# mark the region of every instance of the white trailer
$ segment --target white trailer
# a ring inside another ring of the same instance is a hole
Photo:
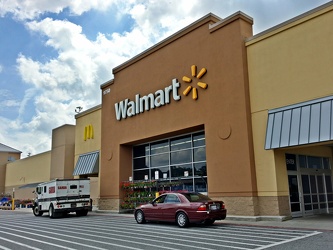
[[[32,209],[35,216],[42,216],[44,212],[48,212],[50,219],[58,216],[65,215],[71,212],[75,212],[79,216],[86,216],[88,212],[92,210],[92,202],[90,198],[90,179],[56,179],[51,181],[42,183],[37,186],[35,191],[36,198],[33,205]]]

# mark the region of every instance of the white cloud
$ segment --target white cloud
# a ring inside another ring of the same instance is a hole
[[[0,89],[0,111],[2,111],[6,109],[7,108],[15,107],[19,107],[20,104],[18,100],[15,100],[15,99],[12,95],[9,90],[4,89]]]
[[[0,16],[4,16],[8,13],[13,14],[15,18],[25,23],[28,30],[44,37],[45,41],[45,46],[56,52],[55,56],[46,61],[20,54],[17,58],[17,68],[21,78],[28,87],[20,103],[13,98],[7,98],[3,105],[19,107],[19,115],[16,120],[9,120],[0,116],[0,142],[10,142],[9,146],[22,150],[25,157],[28,152],[34,154],[51,149],[51,130],[64,124],[74,124],[75,107],[81,106],[87,109],[100,103],[100,84],[112,78],[112,68],[113,68],[141,52],[175,32],[181,29],[210,12],[223,18],[240,10],[251,16],[263,27],[270,24],[258,18],[258,11],[269,16],[266,20],[273,19],[279,16],[279,22],[284,21],[288,12],[293,18],[291,8],[296,8],[295,1],[285,0],[256,1],[230,0],[221,1],[217,0],[130,0],[126,1],[120,0],[59,0],[55,1],[43,0],[1,0]],[[95,39],[88,39],[80,25],[72,23],[66,20],[55,20],[51,18],[40,19],[42,13],[59,13],[67,10],[74,15],[80,15],[91,10],[102,11],[107,11],[113,8],[115,16],[110,16],[110,22],[121,20],[121,16],[128,15],[132,18],[133,26],[126,28],[127,32],[123,32],[108,34],[99,33]],[[33,112],[27,121],[26,114],[30,103],[33,103]],[[320,5],[325,0],[316,0],[314,5]],[[303,0],[309,2],[315,0]],[[0,74],[2,69],[0,64]]]
[[[87,0],[74,0],[76,1],[68,0],[59,0],[55,1],[45,0],[1,0],[0,16],[4,16],[8,13],[13,13],[14,17],[20,20],[31,19],[38,18],[41,14],[50,13],[59,13],[63,11],[68,8],[71,14],[80,15],[85,12],[93,9],[102,11],[109,8],[112,4],[117,2],[117,0],[93,0],[95,1]]]

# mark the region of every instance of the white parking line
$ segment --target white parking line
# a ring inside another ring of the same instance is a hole
[[[108,233],[107,236],[102,236],[100,231],[98,235],[90,233],[81,233],[78,231],[82,231],[86,232],[86,230],[82,229],[82,224],[78,227],[73,227],[73,223],[69,223],[72,229],[75,228],[75,234],[84,236],[88,236],[96,238],[106,239],[110,240],[111,239],[128,243],[130,240],[137,239],[136,245],[141,245],[144,247],[148,246],[153,247],[157,247],[155,241],[148,239],[145,240],[149,241],[153,241],[153,244],[146,243],[142,242],[143,237],[128,236],[121,234],[112,233]],[[163,241],[159,238],[158,242],[177,246],[175,247],[169,247],[161,245],[158,246],[159,249],[177,250],[181,246],[186,247],[189,245],[167,241]],[[51,232],[48,223],[44,225],[50,230],[47,233],[61,236],[65,237],[69,237],[83,240],[87,240],[87,238],[83,238],[74,236],[70,236],[67,234],[63,234]],[[89,241],[104,244],[121,247],[124,248],[133,249],[137,250],[141,248],[135,248],[127,246],[120,245],[89,239]],[[55,230],[60,231],[63,233],[69,232],[73,232],[64,230],[64,223],[62,226],[52,225],[52,230],[55,231]],[[39,232],[45,232],[45,230],[32,229],[35,227],[40,229],[42,224],[41,223],[37,226],[30,225],[29,229]],[[211,250],[210,248],[200,247],[193,245],[192,248]],[[20,227],[13,224],[19,225],[19,223],[10,222],[12,227]],[[206,243],[206,245],[221,246],[221,245],[209,243]],[[189,241],[193,243],[197,243],[201,244],[203,242]],[[111,231],[119,232],[119,230],[115,230],[109,229]],[[127,238],[129,239],[120,239],[120,237]],[[143,236],[147,236],[147,234],[142,234]],[[46,236],[40,235],[42,237],[50,237]],[[244,248],[236,248],[239,249],[246,249]],[[139,235],[136,233],[132,235]],[[181,241],[187,241],[186,239]],[[60,229],[55,229],[58,227]],[[61,240],[64,241],[66,240]]]
[[[106,242],[90,239],[74,236],[69,236],[69,235],[51,232],[49,230],[47,233],[60,236],[65,237],[69,237],[73,239],[83,240],[96,243],[112,246],[120,248],[123,248],[135,250],[145,250],[140,248],[127,246]],[[46,238],[69,243],[83,246],[88,247],[92,249],[104,250],[108,250],[108,248],[102,248],[90,245],[82,244],[77,242],[61,239],[48,236],[35,233],[25,231],[11,228],[7,228],[7,230],[11,230],[20,232]],[[31,229],[35,226],[30,225],[29,228],[30,231],[33,230],[39,232],[46,233],[45,230],[43,230]],[[172,250],[176,250],[175,248],[171,248],[159,246],[159,248],[162,248]],[[11,221],[10,226],[15,228],[16,227],[21,228],[21,226],[15,226],[13,222],[12,223]],[[97,235],[87,234],[82,234],[88,236],[101,237]],[[128,242],[128,240],[121,240],[117,238],[113,238],[116,240],[122,241],[124,242]],[[155,246],[156,248],[156,244],[142,244],[144,245]],[[67,231],[62,228],[62,229],[59,230],[62,232],[70,232],[68,231]],[[110,239],[110,237],[102,237],[102,238]],[[80,233],[74,232],[78,235]],[[48,229],[50,229],[51,228],[49,226]],[[40,226],[37,227],[40,228]],[[138,244],[140,243],[135,243]],[[65,248],[68,249],[70,248]]]
[[[24,245],[17,242],[11,240],[1,237],[0,238],[1,240],[9,242],[15,244],[22,245]],[[11,250],[11,249],[4,246],[1,246],[0,244],[0,249],[5,250]]]
[[[7,225],[6,231],[12,230],[55,240],[54,242],[59,244],[61,243],[56,241],[69,242],[75,247],[74,244],[80,245],[79,242],[87,248],[104,249],[99,246],[109,249],[113,247],[118,249],[122,248],[133,249],[153,249],[157,247],[161,249],[173,250],[178,249],[214,249],[219,248],[257,250],[265,249],[282,244],[288,246],[288,242],[294,241],[319,234],[321,233],[315,231],[280,228],[254,227],[248,226],[215,224],[215,226],[195,226],[185,229],[179,228],[175,225],[151,223],[139,225],[135,222],[133,218],[109,216],[105,217],[103,216],[79,217],[71,216],[60,220],[50,220],[44,217],[37,218],[33,216],[25,219],[25,224],[29,224],[29,231],[22,231],[22,219],[17,217],[13,219],[9,222],[0,217],[0,223]],[[0,246],[0,250],[9,250],[3,249]]]
[[[7,232],[2,232],[2,233],[10,235],[21,238],[34,241],[41,243],[50,245],[63,248],[70,250],[75,250],[75,249],[63,247],[62,246],[50,243],[41,241],[31,238],[30,238],[16,234],[11,233]],[[4,239],[7,241],[18,245],[24,246],[26,248],[37,250],[41,250],[43,249],[33,247],[26,244],[20,243],[16,241],[12,241],[8,239]],[[3,239],[2,237],[1,239]]]
[[[283,244],[294,241],[305,238],[320,234],[322,233],[320,232],[312,232],[314,233],[310,233],[306,235],[302,236],[287,240],[280,242],[279,242],[265,246],[258,248],[254,249],[257,250],[266,249],[270,247]]]

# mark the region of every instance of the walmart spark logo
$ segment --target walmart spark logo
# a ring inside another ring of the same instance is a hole
[[[196,77],[197,79],[201,79],[207,72],[206,68],[202,68],[198,74],[197,73],[197,67],[196,65],[192,65],[191,68],[191,73],[192,77]],[[197,88],[195,87],[189,86],[183,91],[183,95],[187,96],[191,91],[192,89],[192,98],[193,100],[197,100],[198,99],[198,95]],[[205,89],[209,86],[206,83],[202,82],[198,81],[200,82],[197,82],[197,86],[198,86],[203,89]],[[191,83],[192,81],[191,77],[183,76],[182,80],[187,83]]]

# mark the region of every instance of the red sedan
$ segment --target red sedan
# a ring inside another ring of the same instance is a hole
[[[134,214],[137,223],[141,224],[147,221],[157,221],[176,222],[179,227],[185,227],[189,225],[189,223],[204,223],[209,225],[213,224],[217,220],[222,220],[226,218],[226,209],[223,201],[214,201],[207,196],[199,193],[184,192],[178,193],[166,193],[155,199],[149,204],[141,205],[135,209]]]

